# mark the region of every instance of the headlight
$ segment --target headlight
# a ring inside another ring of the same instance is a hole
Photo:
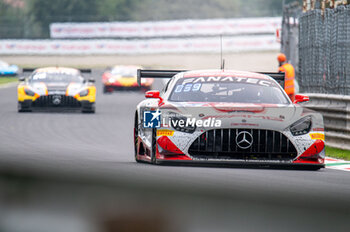
[[[27,88],[24,89],[26,95],[30,96],[34,96],[35,94],[35,92]]]
[[[307,134],[310,131],[312,123],[311,117],[310,116],[301,119],[291,125],[290,128],[291,133],[295,136]]]
[[[169,116],[170,123],[173,128],[178,131],[188,133],[193,133],[196,129],[195,121],[188,120],[188,118],[184,116],[178,114],[172,113],[170,113]]]
[[[114,78],[109,78],[108,81],[109,83],[113,83],[117,80]]]
[[[83,90],[78,94],[82,97],[87,96],[89,94],[89,90],[87,89],[85,89]]]

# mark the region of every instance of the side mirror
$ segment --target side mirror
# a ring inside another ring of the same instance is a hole
[[[295,97],[294,104],[298,103],[305,102],[309,101],[309,97],[305,95],[297,94],[299,95],[295,95]]]
[[[148,91],[145,93],[145,97],[148,98],[158,98],[159,100],[160,96],[160,92],[156,90],[151,90],[153,91]]]
[[[23,76],[22,76],[18,78],[18,79],[19,82],[23,82],[27,79]]]
[[[88,83],[95,83],[95,79],[93,78],[89,78],[88,81]]]
[[[159,103],[158,104],[159,106],[163,104],[163,100],[160,96],[160,92],[157,90],[151,90],[153,91],[148,91],[145,93],[145,97],[148,98],[154,98],[159,99]]]

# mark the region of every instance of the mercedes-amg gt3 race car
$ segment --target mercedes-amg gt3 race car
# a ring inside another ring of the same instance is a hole
[[[138,82],[143,77],[166,78],[172,77],[161,92],[157,91],[148,91],[145,95],[147,99],[138,104],[135,115],[134,134],[135,160],[149,162],[154,164],[171,162],[192,163],[203,163],[249,165],[300,167],[310,169],[318,169],[324,167],[325,151],[323,118],[320,114],[303,107],[298,103],[310,100],[306,95],[297,95],[295,101],[291,102],[281,85],[283,86],[284,74],[272,73],[266,74],[226,70],[177,71],[155,70],[138,70]]]
[[[118,65],[104,72],[102,76],[103,88],[103,93],[109,93],[115,90],[142,90],[146,91],[151,89],[153,82],[153,78],[144,78],[141,82],[140,87],[137,82],[137,70],[142,68],[139,66],[126,66]]]
[[[72,68],[58,67],[48,67],[46,68],[39,68],[34,70],[28,78],[23,77],[19,78],[20,82],[17,89],[18,93],[18,111],[20,112],[31,111],[35,109],[41,109],[54,110],[52,109],[68,110],[77,109],[87,113],[94,113],[95,111],[96,88],[94,84],[95,80],[93,79],[85,80],[82,76],[81,72],[86,72],[90,70],[80,70]]]

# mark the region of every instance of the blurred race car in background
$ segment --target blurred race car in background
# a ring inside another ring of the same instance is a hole
[[[39,68],[34,70],[28,78],[23,77],[19,78],[20,82],[17,89],[18,93],[18,112],[32,111],[34,109],[77,109],[87,113],[94,113],[95,111],[96,88],[94,83],[94,79],[85,80],[82,76],[81,72],[89,72],[90,70],[80,70],[72,68],[58,67],[48,67],[44,68]],[[27,69],[26,71],[31,71]]]
[[[115,90],[138,90],[140,89],[146,91],[151,89],[153,82],[153,78],[147,78],[142,80],[141,86],[138,85],[137,80],[137,70],[142,68],[139,66],[123,66],[119,65],[105,71],[102,76],[103,90],[104,93],[112,92]]]
[[[265,74],[227,70],[178,71],[156,70],[140,70],[138,79],[145,77],[163,78],[172,77],[165,87],[162,92],[156,91],[148,91],[145,95],[147,99],[138,104],[135,114],[134,135],[135,159],[139,161],[149,162],[154,164],[171,162],[208,163],[222,164],[226,163],[244,165],[283,166],[300,167],[314,170],[324,167],[325,152],[324,147],[324,128],[322,115],[303,107],[296,103],[308,101],[309,97],[297,94],[293,103],[283,89],[284,74],[274,73]]]
[[[19,67],[16,65],[11,65],[5,62],[0,60],[0,76],[13,76],[17,75],[19,71]]]

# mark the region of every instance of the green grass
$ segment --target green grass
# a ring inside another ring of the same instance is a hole
[[[0,85],[3,84],[14,82],[17,82],[18,80],[18,78],[16,77],[0,77]]]
[[[350,162],[350,152],[349,150],[345,150],[334,148],[327,146],[325,148],[326,152],[326,156],[336,158],[345,160],[349,160]]]

